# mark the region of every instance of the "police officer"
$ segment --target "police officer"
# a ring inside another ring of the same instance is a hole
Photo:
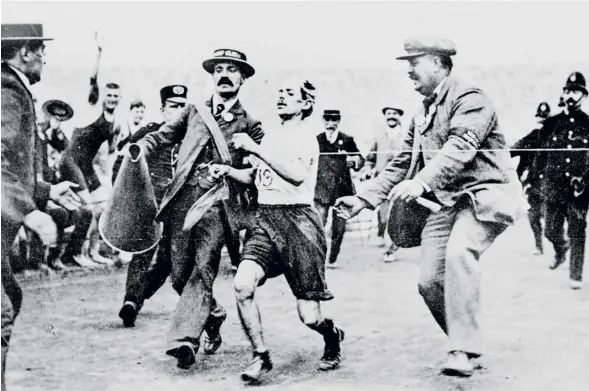
[[[319,159],[317,179],[315,190],[314,203],[322,219],[323,224],[326,225],[330,207],[334,205],[336,199],[343,196],[354,195],[355,191],[350,172],[351,168],[357,171],[364,166],[364,159],[360,154],[353,137],[345,134],[338,130],[341,119],[341,110],[325,110],[323,116],[325,131],[317,136],[321,155]],[[332,237],[329,255],[328,267],[333,268],[337,267],[336,263],[346,229],[346,221],[333,212],[332,217]]]
[[[168,247],[165,243],[165,238],[160,242],[159,251],[164,253],[157,257],[158,262],[149,267],[156,249],[140,254],[134,255],[128,267],[124,303],[119,313],[125,327],[130,327],[134,326],[137,315],[143,304],[144,300],[150,298],[164,283],[170,272],[170,264],[164,261],[169,260],[167,253]],[[163,147],[156,153],[149,156],[147,161],[157,203],[159,204],[173,176],[177,158],[178,144]],[[161,105],[161,111],[164,122],[160,123],[153,122],[142,128],[130,136],[129,143],[135,143],[146,135],[159,130],[161,126],[174,118],[174,114],[186,106],[188,89],[183,85],[170,85],[163,87],[160,91]],[[113,171],[113,183],[115,180],[123,160],[122,155],[117,158]]]
[[[588,93],[584,76],[576,71],[569,76],[563,89],[562,98],[565,104],[563,112],[547,119],[541,132],[547,136],[545,146],[549,150],[538,159],[539,168],[543,177],[542,191],[546,198],[546,236],[553,244],[556,255],[549,269],[555,269],[566,261],[566,253],[570,245],[570,283],[572,289],[580,289],[582,285],[582,275],[584,259],[586,230],[586,219],[589,202],[589,189],[587,185],[589,178],[589,154],[586,150],[589,146],[589,116],[581,110],[581,105]],[[568,223],[569,244],[564,236],[564,221]]]
[[[520,160],[517,169],[517,173],[526,191],[528,201],[530,208],[528,211],[528,215],[535,240],[536,248],[536,254],[543,254],[543,231],[542,222],[544,201],[542,196],[540,174],[537,170],[536,163],[536,159],[538,155],[537,149],[541,148],[545,141],[540,130],[545,121],[550,115],[550,108],[547,102],[541,102],[537,108],[536,117],[538,126],[528,134],[514,144],[511,153],[512,157],[519,156]],[[528,148],[537,151],[526,151]]]

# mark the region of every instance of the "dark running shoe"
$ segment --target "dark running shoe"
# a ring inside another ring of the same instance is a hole
[[[175,357],[177,360],[177,368],[188,370],[195,362],[195,358],[196,354],[199,345],[195,346],[187,341],[178,347],[167,351],[166,354]]]
[[[336,369],[339,367],[341,358],[341,350],[340,343],[344,340],[345,334],[343,330],[339,328],[335,328],[337,338],[331,340],[326,340],[325,343],[324,353],[319,364],[318,369],[322,371],[327,371]]]
[[[212,320],[209,321],[205,328],[204,353],[208,355],[214,354],[218,350],[222,343],[222,338],[220,334],[220,329],[222,325],[226,318],[226,313],[222,317],[212,317]]]
[[[252,361],[244,371],[242,372],[241,377],[241,381],[252,383],[259,382],[260,378],[263,374],[268,373],[273,367],[268,351],[262,353],[254,352]]]
[[[119,317],[123,320],[123,325],[128,328],[130,327],[134,327],[138,312],[137,306],[134,302],[126,301],[122,307],[119,313]]]

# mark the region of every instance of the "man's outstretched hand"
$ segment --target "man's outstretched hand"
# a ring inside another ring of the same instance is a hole
[[[50,187],[50,192],[49,196],[52,201],[68,210],[78,210],[82,204],[82,199],[74,192],[73,188],[79,187],[79,185],[68,181],[64,181]]]
[[[359,214],[361,210],[368,207],[369,205],[367,202],[360,198],[355,196],[346,196],[337,199],[334,206],[334,210],[337,214],[340,217],[347,220]]]

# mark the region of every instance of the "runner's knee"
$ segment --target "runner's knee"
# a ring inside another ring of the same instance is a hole
[[[248,260],[243,260],[239,265],[238,269],[234,278],[234,289],[237,301],[245,301],[253,298],[257,286],[264,274],[262,268],[255,262]]]
[[[319,302],[300,300],[298,302],[298,311],[300,320],[306,325],[314,330],[317,326],[323,319],[319,306]]]

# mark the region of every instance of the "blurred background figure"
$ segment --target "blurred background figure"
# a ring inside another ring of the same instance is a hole
[[[334,205],[336,198],[355,194],[355,188],[352,181],[350,169],[358,171],[363,167],[364,159],[361,155],[354,138],[338,130],[341,119],[341,110],[325,110],[323,116],[325,131],[317,136],[321,155],[320,154],[314,200],[315,207],[319,212],[324,226],[326,226],[330,208]],[[331,235],[331,242],[327,266],[332,268],[337,267],[337,259],[346,229],[346,221],[332,212]]]
[[[129,118],[122,128],[117,145],[117,150],[120,151],[128,144],[131,137],[137,133],[144,126],[143,121],[145,114],[146,107],[144,103],[139,99],[135,99],[130,103],[130,107]]]
[[[366,162],[364,167],[360,174],[360,180],[363,181],[370,179],[378,175],[388,164],[394,157],[398,150],[402,149],[404,134],[401,121],[404,111],[400,108],[388,106],[381,109],[385,120],[386,126],[378,127],[371,149],[366,158]],[[385,247],[390,240],[385,235],[390,209],[388,200],[386,201],[377,209],[378,227],[377,235],[380,240],[379,247]],[[390,243],[384,255],[384,262],[393,262],[395,259],[396,244]]]
[[[80,186],[78,193],[84,201],[86,208],[92,212],[94,216],[88,234],[88,239],[85,243],[80,256],[74,257],[75,262],[80,265],[89,268],[114,265],[114,261],[100,254],[101,239],[98,230],[98,220],[110,194],[110,180],[115,157],[116,148],[123,124],[116,112],[122,97],[120,86],[116,83],[112,82],[107,83],[104,93],[104,99],[100,100],[100,92],[98,80],[102,50],[102,41],[100,35],[96,33],[95,38],[97,53],[94,70],[90,77],[90,89],[86,103],[79,102],[80,109],[83,113],[76,121],[76,128],[73,133],[71,142],[64,154],[60,168],[63,178],[76,183]]]
[[[550,106],[545,102],[541,102],[537,109],[536,116],[537,126],[528,134],[513,145],[511,155],[513,157],[519,156],[520,158],[517,168],[517,173],[525,192],[530,208],[528,212],[529,221],[534,235],[537,255],[543,254],[543,231],[542,220],[544,216],[544,198],[542,194],[541,183],[542,178],[537,166],[537,159],[540,152],[538,151],[547,141],[547,136],[542,130],[542,126],[547,118],[550,116]]]

